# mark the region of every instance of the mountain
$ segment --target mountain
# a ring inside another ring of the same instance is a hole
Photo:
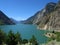
[[[21,21],[18,21],[12,18],[9,19],[14,22],[16,24],[20,22]]]
[[[33,16],[32,16],[26,20],[21,22],[24,22],[22,23],[29,24],[33,24],[33,22],[35,19],[36,16],[37,18],[37,14],[41,11],[39,11]]]
[[[11,19],[6,16],[1,10],[0,13],[0,25],[5,25],[16,24],[12,21],[11,20]]]
[[[32,24],[36,24],[40,23],[41,19],[42,21],[42,17],[43,17],[47,14],[51,12],[54,8],[56,4],[56,3],[51,2],[47,4],[45,8],[40,11],[39,11],[32,16],[26,20],[25,19],[24,23],[29,24],[29,23]]]
[[[59,1],[56,3],[51,2],[46,5],[45,8],[43,8],[40,12],[39,10],[36,14],[24,21],[25,24],[34,24],[38,25],[38,28],[44,30],[56,30],[54,31],[58,30],[59,32],[60,28],[60,1]]]
[[[44,16],[38,25],[39,28],[42,29],[47,30],[51,30],[60,31],[60,2],[59,0],[57,4],[56,2],[55,8],[54,6],[53,11],[51,11],[51,12],[46,14],[46,16]]]

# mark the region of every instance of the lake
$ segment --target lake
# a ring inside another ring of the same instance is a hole
[[[14,25],[6,25],[0,26],[0,29],[4,30],[7,34],[11,29],[14,33],[19,32],[21,35],[22,39],[28,39],[29,40],[32,36],[33,34],[35,36],[39,44],[40,43],[46,43],[48,39],[48,38],[44,36],[44,33],[48,32],[46,31],[37,29],[37,26],[36,25],[26,24],[18,24]]]

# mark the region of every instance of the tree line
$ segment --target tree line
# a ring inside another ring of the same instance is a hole
[[[29,42],[33,44],[34,45],[38,45],[38,43],[35,36],[33,34],[30,40],[24,39],[22,39],[21,34],[19,32],[15,33],[14,33],[10,30],[8,34],[7,34],[2,30],[0,30],[0,45],[6,44],[7,45],[17,45],[19,43],[21,45],[21,44],[25,44]]]

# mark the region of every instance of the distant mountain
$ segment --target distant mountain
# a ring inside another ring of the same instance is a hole
[[[6,25],[15,24],[12,20],[5,15],[1,10],[0,13],[0,25]]]
[[[40,29],[47,30],[58,30],[56,31],[60,30],[60,1],[59,1],[56,3],[51,2],[46,5],[45,8],[40,11],[39,11],[33,16],[29,18],[25,21],[23,22],[26,24],[34,24],[38,25],[39,30]]]
[[[12,18],[9,19],[14,22],[16,24],[20,22],[21,21],[18,21]]]

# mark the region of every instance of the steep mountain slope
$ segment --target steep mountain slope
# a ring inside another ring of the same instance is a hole
[[[37,16],[34,21],[35,21],[35,24],[38,24],[43,21],[43,23],[46,23],[44,21],[47,19],[43,19],[42,21],[42,17],[43,18],[52,11],[53,11],[54,7],[55,7],[56,3],[51,2],[49,3],[48,3],[44,9],[39,12],[41,13],[37,14]]]
[[[31,23],[30,22],[33,24],[37,24],[39,29],[48,30],[56,30],[54,31],[58,30],[59,32],[60,28],[60,1],[59,1],[56,3],[51,2],[46,5],[45,8],[40,11],[38,11],[38,14],[37,12],[34,16],[33,15],[31,19],[31,16],[28,20],[27,18],[27,22]],[[30,21],[29,22],[29,20],[30,20]],[[26,23],[26,22],[25,21],[25,23]]]
[[[36,14],[27,19],[28,20],[22,21],[26,24],[33,24],[34,21],[37,16],[38,13],[39,15],[40,11],[39,10]]]
[[[50,13],[51,17],[50,15],[50,19],[48,23],[49,27],[48,25],[49,28],[47,29],[52,30],[50,29],[57,31],[55,30],[60,31],[60,0],[56,5],[53,12]]]
[[[16,24],[8,18],[1,10],[0,13],[0,25],[5,25]]]
[[[42,17],[43,17],[47,14],[51,12],[54,8],[56,4],[56,3],[51,2],[47,4],[45,8],[40,11],[37,12],[37,13],[26,20],[25,19],[24,23],[29,24],[36,24],[40,23],[41,19],[42,21]]]
[[[56,31],[60,31],[60,1],[58,1],[58,2],[51,12],[46,14],[47,15],[43,17],[41,22],[40,22],[38,26],[40,30],[41,29],[46,30],[50,30],[54,31],[52,30]]]

